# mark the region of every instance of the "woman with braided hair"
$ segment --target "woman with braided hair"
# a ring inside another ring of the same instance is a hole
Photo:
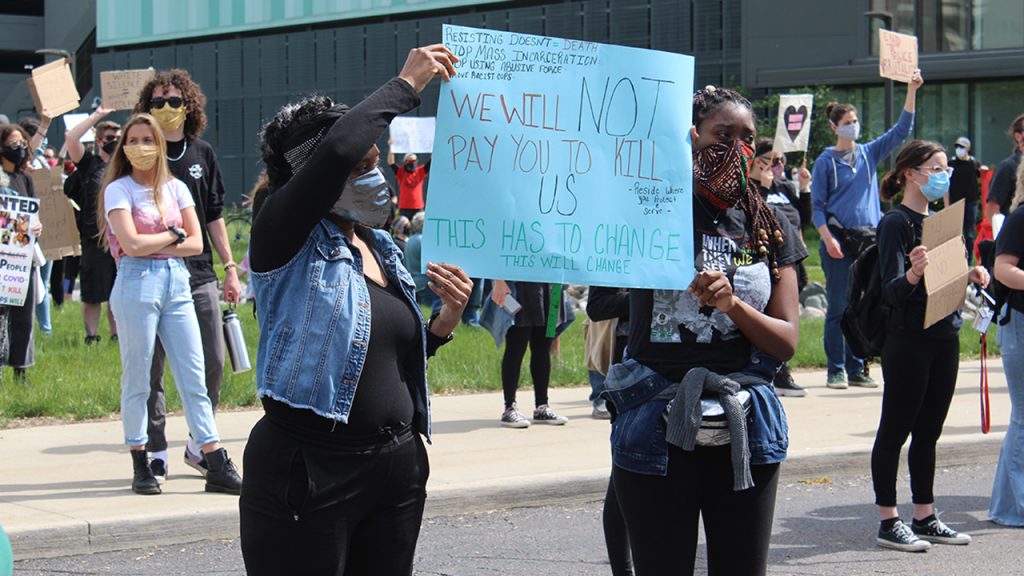
[[[628,531],[637,576],[692,574],[696,558],[698,519],[702,517],[707,541],[708,574],[753,576],[765,574],[780,462],[784,460],[789,439],[784,412],[770,385],[780,362],[793,356],[798,338],[798,304],[796,264],[807,256],[796,229],[767,205],[747,175],[754,155],[755,119],[750,103],[737,92],[708,86],[694,95],[692,137],[694,156],[694,248],[696,277],[685,291],[631,289],[628,299],[629,331],[626,360],[610,368],[604,395],[615,417],[612,426],[613,482]],[[725,414],[730,432],[721,435],[698,427],[702,419],[716,412]],[[615,298],[615,289],[592,288],[589,307],[601,308],[602,299]]]

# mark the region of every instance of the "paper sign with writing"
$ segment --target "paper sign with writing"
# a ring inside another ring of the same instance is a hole
[[[155,77],[155,71],[152,67],[145,69],[109,71],[100,72],[101,92],[102,104],[104,108],[119,110],[131,110],[138,102],[140,92],[149,81]]]
[[[48,170],[36,170],[32,172],[36,194],[40,206],[39,215],[45,233],[41,235],[39,243],[46,260],[57,260],[67,256],[81,256],[79,233],[75,220],[75,213],[69,200],[63,193],[62,167],[58,165]]]
[[[32,221],[39,216],[39,201],[33,198],[0,195],[0,304],[20,306],[24,304],[33,278],[32,266],[34,253],[34,237],[30,231]]]
[[[443,41],[460,59],[457,77],[441,86],[423,245],[424,261],[446,261],[461,264],[471,276],[497,279],[644,288],[685,289],[693,276],[692,165],[689,137],[694,62],[693,57],[647,50],[507,32],[444,26]]]
[[[391,140],[390,151],[396,154],[415,153],[432,153],[435,133],[435,117],[396,117],[392,122],[389,129],[389,133]]]
[[[80,98],[69,67],[66,61],[62,59],[33,69],[32,76],[28,81],[29,90],[38,113],[42,114],[45,109],[52,118],[79,108]]]
[[[960,308],[964,303],[969,272],[967,265],[965,248],[962,237],[962,226],[965,200],[961,200],[924,220],[922,232],[922,244],[928,249],[929,265],[925,268],[924,277],[927,299],[924,323],[924,329],[929,327]]]
[[[917,37],[893,32],[883,29],[879,29],[879,56],[880,76],[909,84],[914,72],[918,67],[918,46]]]
[[[807,151],[811,125],[811,117],[813,106],[813,94],[796,94],[794,95],[781,95],[779,102],[779,112],[773,150],[783,152]]]

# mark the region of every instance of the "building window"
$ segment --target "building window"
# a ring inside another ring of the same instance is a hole
[[[973,0],[973,48],[978,49],[1024,48],[1024,3],[1019,0]]]

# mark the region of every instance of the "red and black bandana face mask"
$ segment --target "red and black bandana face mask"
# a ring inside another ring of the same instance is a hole
[[[747,142],[737,139],[732,141],[713,144],[699,150],[694,155],[694,171],[698,186],[698,192],[713,205],[720,209],[724,209],[734,206],[746,193],[749,172],[754,156],[754,150]]]

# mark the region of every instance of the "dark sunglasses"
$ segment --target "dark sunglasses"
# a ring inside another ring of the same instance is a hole
[[[174,97],[166,98],[158,97],[152,99],[152,108],[158,109],[163,108],[165,104],[169,104],[173,108],[180,108],[184,103],[182,97]]]
[[[103,140],[105,143],[109,143],[114,142],[118,140],[118,137],[114,135],[107,135],[105,136],[104,136]]]

